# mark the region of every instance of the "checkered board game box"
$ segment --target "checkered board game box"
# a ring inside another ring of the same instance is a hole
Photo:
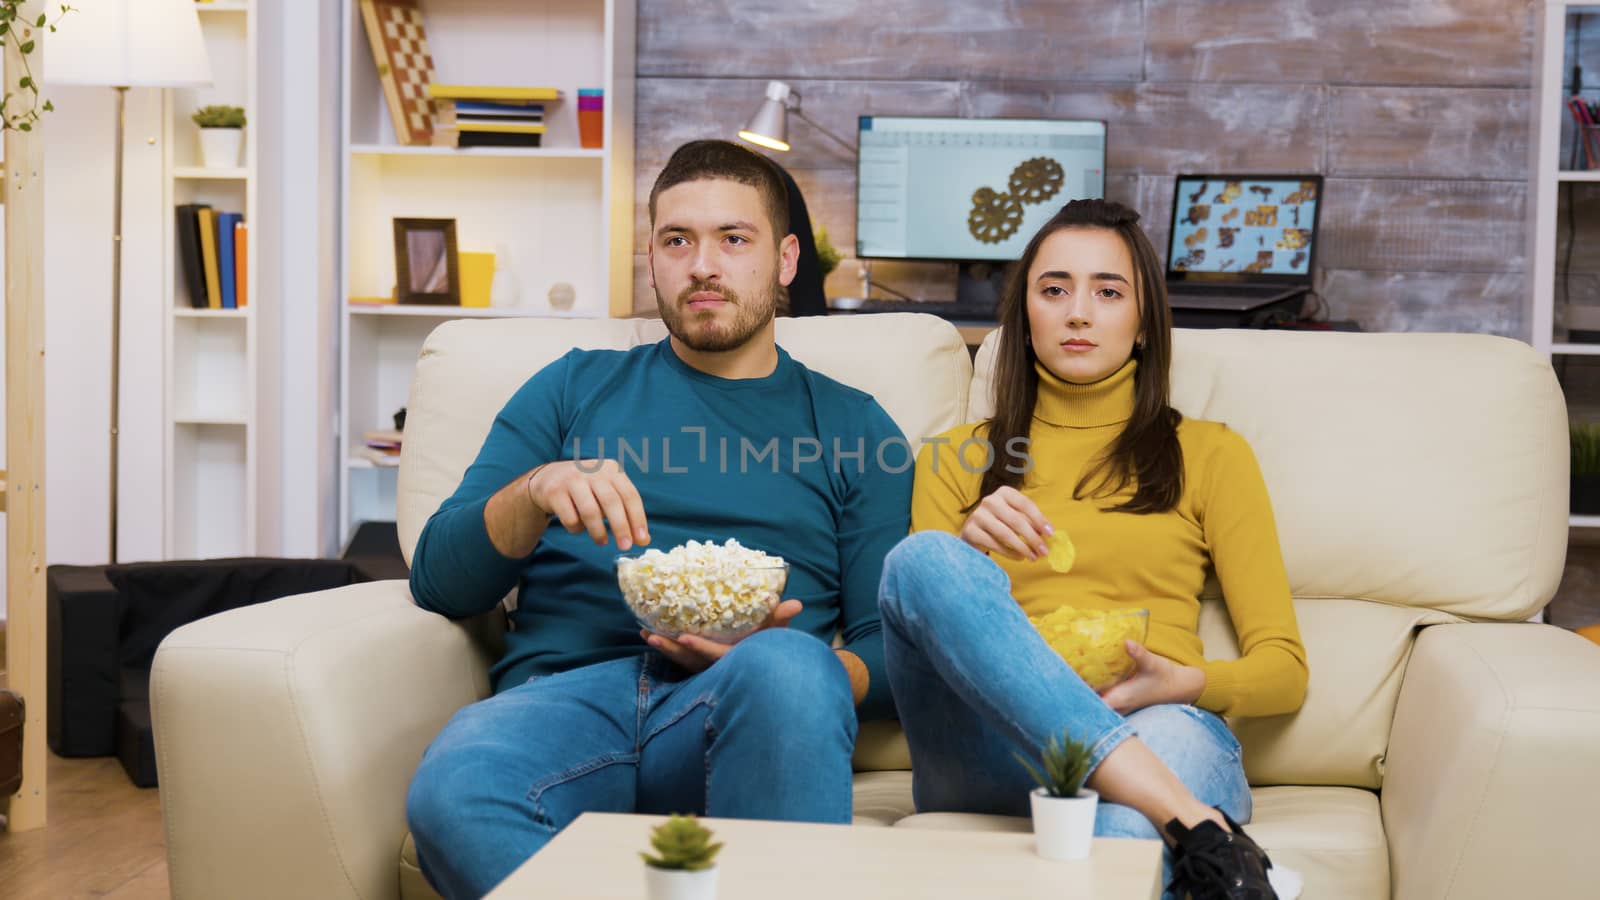
[[[428,47],[418,0],[360,0],[362,15],[399,144],[408,145],[429,145],[434,123],[426,87],[434,80],[433,63]]]

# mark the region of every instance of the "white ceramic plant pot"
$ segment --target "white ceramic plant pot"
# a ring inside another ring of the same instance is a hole
[[[243,128],[199,128],[199,134],[202,164],[207,168],[237,168],[240,164]]]
[[[718,870],[716,866],[696,871],[660,869],[646,864],[645,872],[648,900],[714,900],[716,895],[717,875]]]
[[[1030,794],[1033,827],[1037,854],[1042,857],[1054,860],[1073,860],[1087,858],[1090,854],[1099,794],[1091,790],[1081,788],[1075,798],[1052,797],[1039,787]]]

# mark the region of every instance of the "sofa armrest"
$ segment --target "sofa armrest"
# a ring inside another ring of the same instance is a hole
[[[1381,805],[1389,843],[1393,897],[1413,898],[1586,897],[1593,889],[1593,821],[1600,804],[1600,691],[1600,650],[1577,636],[1547,625],[1519,624],[1445,624],[1424,629],[1418,637],[1401,689],[1390,739]]]
[[[156,653],[152,671],[151,700],[172,894],[176,898],[396,897],[407,787],[423,751],[455,710],[488,694],[488,651],[480,633],[488,617],[459,623],[416,607],[404,581],[382,581],[295,596],[207,617],[170,633]]]

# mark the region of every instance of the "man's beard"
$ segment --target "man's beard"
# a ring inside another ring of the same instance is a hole
[[[697,352],[726,352],[743,346],[775,317],[779,285],[775,282],[765,293],[765,297],[745,300],[726,286],[692,280],[673,303],[666,302],[657,287],[656,296],[664,324],[671,335],[690,349]],[[702,317],[711,318],[716,312],[702,313],[687,308],[689,297],[701,291],[720,294],[736,310],[733,320],[728,326],[709,329],[693,329],[693,322]]]

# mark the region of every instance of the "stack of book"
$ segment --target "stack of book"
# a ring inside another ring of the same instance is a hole
[[[379,466],[399,466],[402,445],[402,432],[395,429],[380,429],[364,432],[364,446],[359,449],[360,455]]]
[[[514,147],[540,147],[545,130],[545,104],[561,100],[561,90],[544,87],[502,87],[429,84],[428,89],[434,113],[433,145],[459,148],[481,146]]]
[[[247,226],[241,213],[219,212],[207,204],[183,204],[176,207],[176,222],[179,265],[191,305],[196,308],[235,309],[247,306]]]

